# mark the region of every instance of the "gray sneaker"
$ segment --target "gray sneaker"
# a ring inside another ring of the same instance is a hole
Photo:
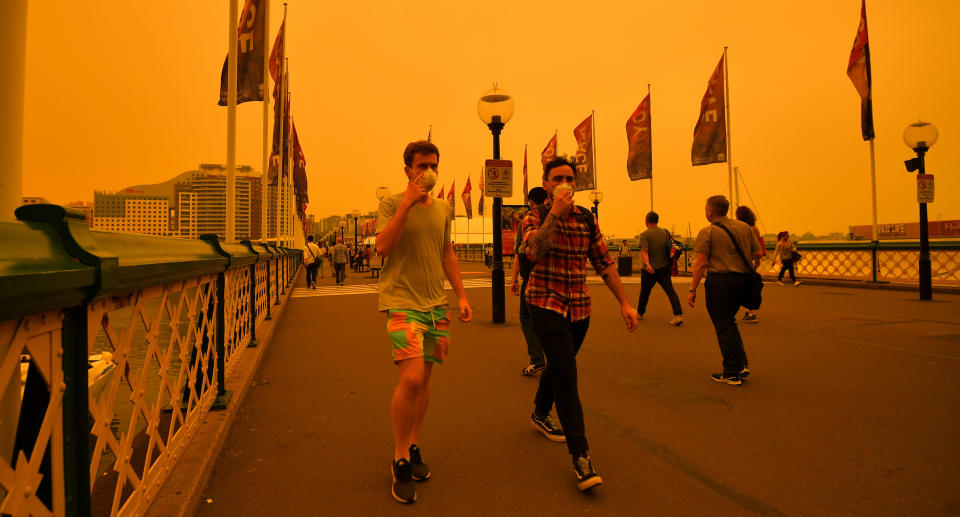
[[[596,472],[593,467],[589,457],[585,454],[573,457],[574,468],[578,479],[577,486],[582,492],[590,489],[603,483],[602,479]]]
[[[431,473],[429,468],[422,460],[419,447],[414,444],[409,447],[410,461],[409,459],[411,478],[416,481],[424,481],[430,478]]]

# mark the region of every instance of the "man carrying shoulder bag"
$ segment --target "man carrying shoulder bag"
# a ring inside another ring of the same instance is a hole
[[[706,306],[715,329],[723,360],[723,372],[711,374],[714,381],[732,385],[740,385],[743,378],[750,374],[746,353],[736,322],[736,316],[741,305],[751,309],[759,308],[760,301],[757,275],[747,254],[752,258],[759,258],[762,254],[759,242],[750,227],[742,222],[728,218],[729,203],[725,196],[717,195],[706,199],[705,215],[710,224],[699,232],[694,246],[695,260],[687,304],[695,306],[697,287],[706,272]]]

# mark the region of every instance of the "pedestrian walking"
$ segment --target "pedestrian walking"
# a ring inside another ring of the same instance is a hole
[[[420,447],[420,432],[430,397],[432,365],[444,363],[449,349],[449,310],[444,285],[444,275],[457,296],[460,321],[470,322],[472,310],[466,296],[457,259],[450,239],[453,211],[448,202],[428,195],[436,181],[440,152],[432,142],[418,141],[407,144],[403,156],[408,184],[405,192],[383,198],[379,206],[376,249],[385,258],[379,286],[379,310],[387,314],[387,332],[392,345],[394,363],[398,366],[399,380],[392,399],[391,410],[395,448],[392,466],[392,495],[398,502],[410,504],[418,499],[413,481],[424,481],[430,477],[430,470],[423,460]]]
[[[325,242],[323,245],[318,247],[320,251],[319,257],[317,261],[318,266],[319,277],[324,279],[324,262],[326,262],[328,254],[328,248]]]
[[[333,265],[336,284],[341,286],[344,285],[347,264],[349,260],[349,253],[347,248],[343,243],[341,237],[337,237],[336,244],[331,251],[331,258]]]
[[[774,260],[779,260],[782,265],[778,274],[778,285],[783,285],[782,280],[786,272],[789,272],[791,281],[793,282],[794,287],[798,286],[803,282],[796,279],[795,272],[795,263],[799,255],[795,244],[790,239],[790,235],[788,231],[780,231],[777,236],[778,240],[774,253]]]
[[[317,273],[322,262],[322,258],[320,248],[313,242],[314,238],[312,235],[308,235],[303,255],[303,260],[306,270],[306,283],[308,289],[316,289],[316,285]]]
[[[545,368],[545,357],[538,337],[533,328],[530,316],[530,312],[524,293],[529,280],[530,262],[525,256],[526,248],[523,244],[522,234],[518,233],[515,239],[515,250],[513,264],[513,276],[511,284],[511,294],[520,296],[519,319],[522,333],[526,344],[529,361],[528,365],[521,370],[521,374],[525,376],[533,376]],[[528,192],[528,204],[530,210],[541,210],[546,214],[547,191],[541,187],[535,187]]]
[[[542,217],[539,210],[532,210],[524,217],[522,232],[528,259],[534,263],[525,292],[526,300],[530,306],[531,320],[544,352],[547,366],[541,376],[531,417],[533,424],[549,439],[559,442],[566,441],[568,451],[571,455],[580,490],[588,490],[602,483],[589,458],[582,408],[578,392],[576,355],[583,344],[590,322],[591,302],[586,286],[586,266],[589,261],[619,302],[621,314],[630,332],[637,327],[637,315],[627,298],[619,277],[614,259],[610,256],[594,215],[586,208],[575,205],[573,199],[576,165],[565,157],[557,157],[544,165],[543,186],[552,201],[549,212]],[[560,425],[550,416],[550,409],[555,405]]]
[[[672,264],[671,253],[673,249],[673,238],[669,231],[658,226],[659,216],[656,212],[651,211],[646,214],[645,221],[647,229],[639,237],[641,249],[640,253],[644,263],[644,268],[641,272],[641,292],[639,296],[637,311],[639,318],[643,319],[651,291],[655,285],[659,284],[668,297],[674,315],[669,324],[675,326],[682,325],[684,321],[681,303],[672,283]]]
[[[706,199],[705,216],[711,224],[700,230],[694,245],[695,260],[687,302],[691,307],[695,306],[698,285],[706,273],[706,308],[714,326],[723,360],[723,372],[711,374],[714,381],[739,386],[742,379],[750,374],[747,356],[736,322],[736,316],[742,301],[746,299],[748,293],[752,263],[748,257],[755,259],[760,257],[759,243],[750,227],[744,223],[727,217],[729,202],[725,196],[717,195]]]
[[[735,215],[736,219],[750,226],[760,245],[761,257],[753,260],[753,266],[754,270],[758,269],[763,256],[766,256],[765,242],[759,230],[756,226],[757,217],[749,207],[741,205],[736,210]],[[756,323],[757,319],[756,310],[746,309],[743,319],[743,323]]]

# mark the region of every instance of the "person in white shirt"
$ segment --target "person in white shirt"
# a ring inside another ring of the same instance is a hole
[[[320,248],[313,242],[314,238],[310,234],[307,238],[307,243],[304,250],[304,263],[306,267],[306,278],[307,288],[315,289],[316,285],[317,273],[322,262],[322,257]]]

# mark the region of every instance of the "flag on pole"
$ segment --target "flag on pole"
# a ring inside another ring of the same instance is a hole
[[[479,189],[480,197],[478,201],[478,215],[482,218],[484,214],[484,197],[485,199],[484,190],[484,180],[485,172],[483,168],[480,177],[480,184]]]
[[[574,129],[574,135],[578,145],[575,158],[577,168],[575,191],[588,190],[593,190],[595,182],[595,176],[593,156],[593,115],[592,113]]]
[[[444,199],[444,188],[442,185],[441,188],[437,196],[438,199]]]
[[[865,6],[865,0],[862,0],[860,20],[857,33],[849,59],[847,73],[854,85],[861,98],[861,128],[863,140],[871,140],[875,138],[872,110],[872,84],[871,67]]]
[[[546,146],[543,150],[541,154],[541,160],[543,167],[551,160],[556,157],[557,153],[557,134],[555,133],[548,142]]]
[[[468,220],[472,218],[472,198],[471,193],[472,189],[471,182],[469,175],[461,196],[461,198],[464,204],[466,215]]]
[[[626,123],[626,131],[628,143],[627,172],[632,181],[652,178],[652,151],[651,128],[650,95],[648,94],[628,119]]]
[[[722,57],[709,81],[707,90],[702,100],[701,105],[700,115],[694,131],[694,139],[691,153],[692,165],[696,166],[714,163],[726,163],[727,144],[725,102],[724,85],[724,58]]]
[[[288,155],[286,142],[289,137],[290,117],[290,96],[284,95],[284,103],[280,102],[278,98],[281,91],[286,92],[289,74],[285,73],[280,88],[275,88],[274,95],[274,121],[272,147],[269,159],[269,181],[271,185],[276,185],[277,171],[283,171],[283,177],[288,177],[287,159]]]
[[[263,0],[246,0],[239,22],[238,35],[237,76],[237,104],[250,101],[264,101],[263,66],[263,55],[265,51],[262,43],[264,39],[264,23],[265,13],[262,8]],[[222,68],[220,88],[220,94],[218,105],[225,107],[228,103],[228,56],[225,60]]]
[[[276,92],[278,88],[280,72],[283,58],[285,54],[285,20],[282,22],[269,57],[269,69],[271,77],[274,82],[274,96],[276,96]]]
[[[305,212],[309,200],[307,190],[308,183],[307,181],[305,157],[300,144],[296,128],[294,123],[292,123],[292,130],[294,161],[294,171],[293,178],[298,214],[303,221],[306,216]]]
[[[456,212],[455,207],[456,203],[455,202],[455,180],[451,182],[451,187],[448,192],[446,199],[451,208],[455,217]]]
[[[427,141],[430,142],[432,141],[432,125],[430,125],[428,131]]]
[[[527,148],[526,144],[524,150],[523,173],[523,195],[524,203],[527,204],[528,202],[528,179],[527,156]]]

